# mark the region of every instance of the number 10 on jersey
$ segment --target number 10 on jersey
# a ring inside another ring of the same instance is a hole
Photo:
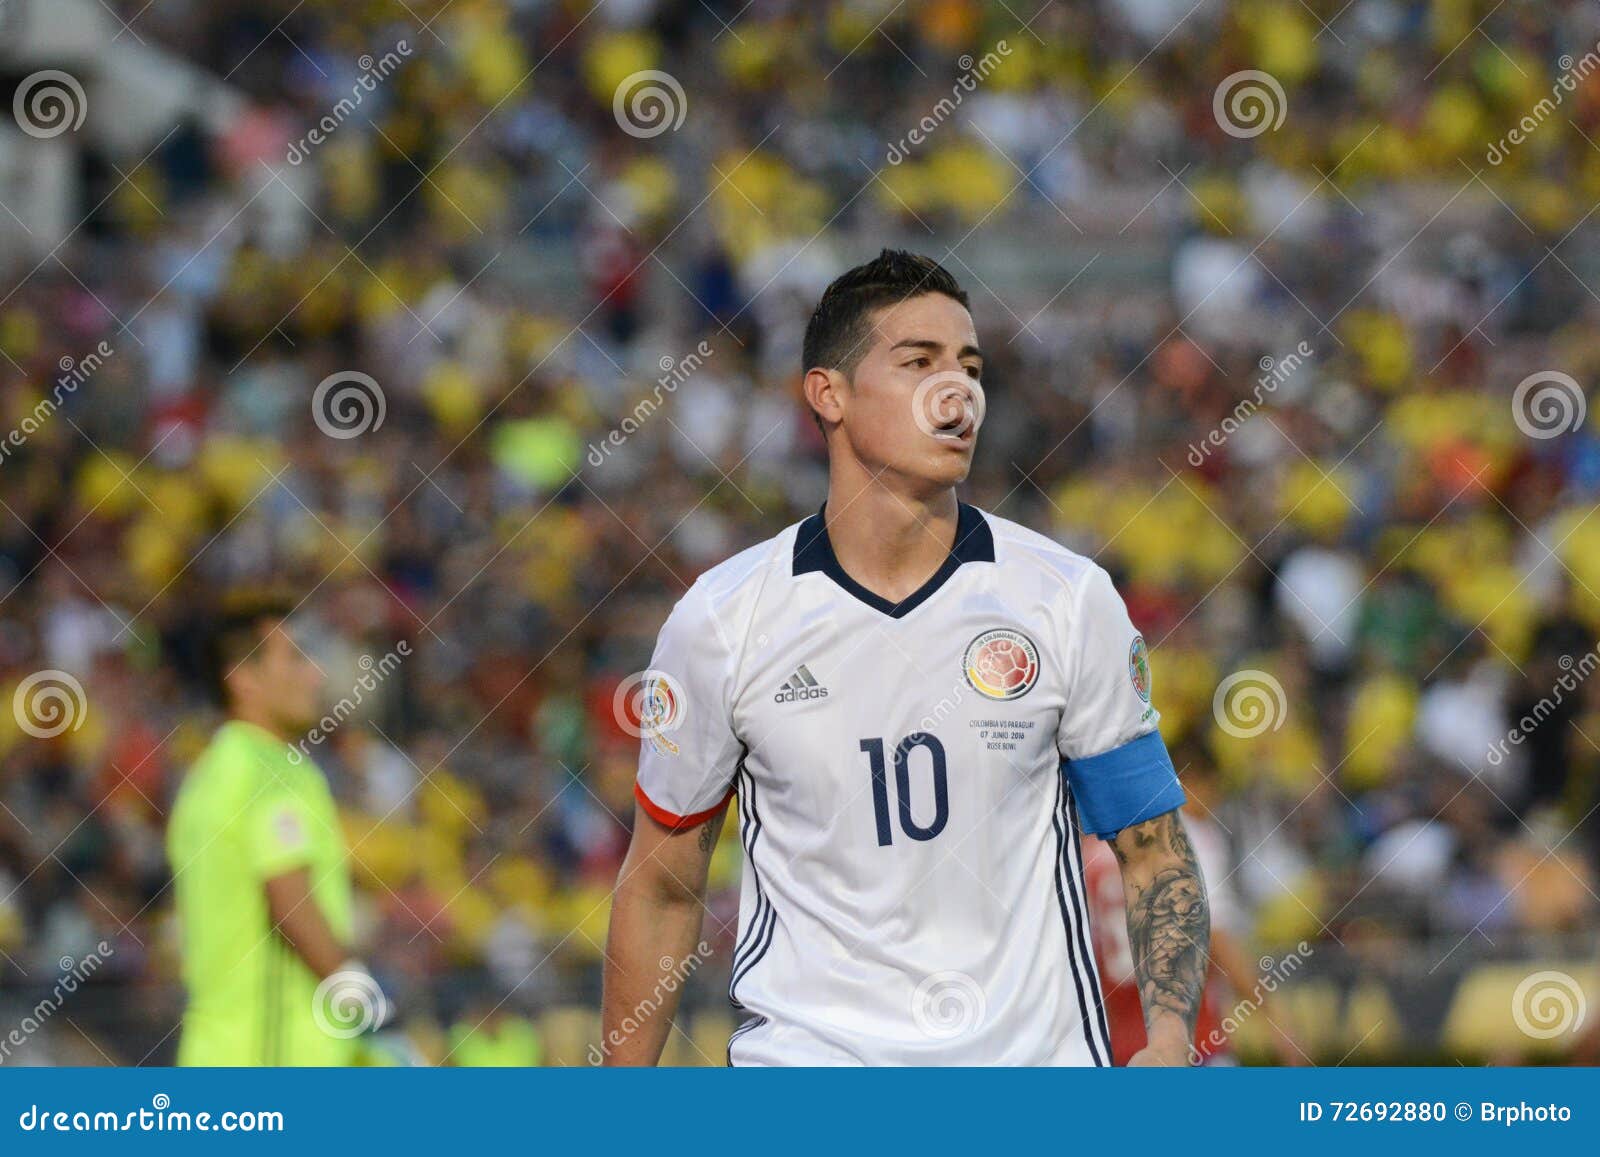
[[[913,732],[899,741],[893,752],[895,791],[900,828],[911,840],[926,841],[935,838],[944,828],[948,819],[948,792],[946,754],[942,744],[937,737],[925,732]],[[869,757],[878,845],[889,846],[893,841],[885,747],[885,741],[881,738],[860,739],[859,748]],[[910,781],[912,754],[920,748],[926,749],[931,767],[935,808],[931,822],[925,826],[918,824],[912,814]]]

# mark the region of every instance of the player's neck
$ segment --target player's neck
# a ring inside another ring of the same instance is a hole
[[[913,594],[939,570],[950,553],[957,531],[958,505],[953,488],[920,499],[897,493],[875,480],[856,486],[841,485],[837,477],[830,486],[826,510],[827,536],[840,565],[853,580],[887,600],[899,601]]]
[[[229,712],[229,720],[248,724],[278,739],[288,739],[284,730],[272,716],[270,712],[252,709],[249,705],[236,703]]]

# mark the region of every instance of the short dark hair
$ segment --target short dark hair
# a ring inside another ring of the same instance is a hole
[[[803,373],[815,368],[833,369],[849,374],[865,352],[872,312],[880,307],[896,304],[931,292],[946,295],[968,308],[968,296],[951,274],[931,258],[906,251],[884,249],[876,259],[849,270],[828,285],[811,316],[806,329],[803,346]]]
[[[290,596],[280,591],[251,591],[225,593],[205,619],[201,627],[204,674],[208,689],[220,707],[230,706],[227,677],[231,671],[253,653],[263,640],[269,627],[290,617],[296,605]]]

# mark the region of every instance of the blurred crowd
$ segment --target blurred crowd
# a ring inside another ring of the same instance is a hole
[[[0,459],[0,699],[41,669],[70,673],[84,692],[71,726],[46,739],[0,711],[0,986],[39,984],[103,939],[115,949],[93,983],[154,993],[176,977],[162,822],[177,781],[219,720],[201,685],[196,640],[220,594],[263,586],[295,592],[300,636],[352,711],[312,747],[346,813],[368,955],[436,1058],[537,1059],[524,1017],[555,1004],[593,1002],[611,888],[627,841],[636,743],[613,704],[675,600],[701,570],[815,510],[826,487],[824,448],[798,397],[800,334],[826,281],[891,242],[929,253],[967,285],[987,354],[988,411],[967,500],[1046,532],[1110,568],[1147,640],[1164,733],[1182,772],[1215,784],[1205,811],[1227,836],[1252,943],[1486,945],[1595,927],[1600,869],[1600,547],[1600,419],[1583,404],[1600,368],[1600,276],[1589,218],[1600,195],[1600,72],[1576,72],[1600,41],[1600,10],[1582,2],[1109,0],[1045,3],[669,0],[319,0],[290,4],[113,4],[148,43],[226,77],[245,103],[223,130],[195,116],[133,156],[82,153],[81,225],[53,257],[12,260],[0,299],[0,427],[16,431]],[[716,860],[708,940],[731,945],[739,848],[730,830]],[[1265,126],[1238,123],[1217,88],[1244,69],[1268,75]],[[155,1020],[137,1049],[97,1040],[119,1062],[168,1057],[171,1006],[129,1000]],[[1495,163],[1487,150],[1554,90],[1562,105]],[[665,113],[650,125],[618,93],[647,72]]]

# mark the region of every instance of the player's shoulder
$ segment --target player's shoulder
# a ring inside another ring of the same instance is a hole
[[[263,781],[277,781],[285,766],[284,745],[262,732],[237,720],[229,720],[218,727],[208,744],[196,758],[185,779],[196,785],[196,790],[204,789],[210,799],[233,792],[257,790]]]
[[[702,572],[673,608],[669,621],[684,626],[716,625],[724,638],[733,634],[729,627],[747,618],[762,590],[774,579],[782,580],[791,573],[795,534],[801,524],[796,523],[770,538],[755,544]]]
[[[1003,572],[1021,579],[1035,579],[1061,587],[1064,593],[1073,594],[1105,571],[1093,560],[1072,550],[1045,535],[1020,524],[987,512],[981,512],[989,525],[995,544],[995,561]]]

